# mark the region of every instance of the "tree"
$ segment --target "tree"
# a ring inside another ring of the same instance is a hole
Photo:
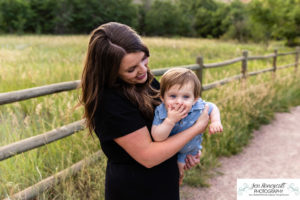
[[[274,36],[279,39],[285,39],[288,46],[295,46],[300,44],[300,1],[292,0],[288,0],[281,2],[280,11],[281,9],[280,16],[278,19],[276,29],[274,32]]]
[[[104,23],[112,21],[123,23],[133,27],[137,27],[137,18],[138,14],[136,5],[133,5],[132,0],[116,0],[112,1],[108,0],[71,0],[73,5],[72,9],[73,9],[71,21],[70,26],[71,31],[77,33],[88,33],[96,27]]]
[[[30,8],[28,1],[18,0],[1,0],[0,3],[1,23],[0,27],[3,32],[13,33],[17,32],[18,33],[23,33],[26,26],[27,21],[30,15],[32,14]]]
[[[56,12],[55,12],[58,8],[58,0],[42,0],[44,1],[36,0],[29,0],[30,10],[31,8],[31,14],[28,18],[27,22],[27,26],[25,30],[26,32],[45,33],[53,33],[55,24]]]
[[[222,21],[224,20],[228,13],[228,7],[224,3],[218,2],[211,0],[197,0],[195,5],[196,11],[195,17],[194,28],[196,31],[198,36],[205,37],[213,37],[217,38],[224,34],[224,33],[227,29],[226,25],[224,25]]]
[[[250,4],[250,12],[251,20],[255,23],[260,25],[260,31],[264,32],[262,40],[263,38],[263,40],[266,44],[268,47],[268,43],[271,38],[273,33],[276,28],[276,23],[278,20],[278,12],[275,11],[279,9],[274,8],[280,3],[280,0],[267,0],[263,1],[257,0],[252,0]]]
[[[150,9],[146,14],[145,21],[145,30],[146,34],[151,35],[188,35],[189,29],[189,23],[186,18],[183,17],[181,12],[180,12],[179,8],[170,1],[154,1]]]
[[[248,20],[248,15],[247,10],[245,4],[244,4],[238,0],[234,0],[228,7],[228,11],[226,16],[222,22],[222,26],[229,27],[224,36],[227,37],[236,39],[241,42],[245,42],[250,39],[251,36],[250,31],[250,26]]]

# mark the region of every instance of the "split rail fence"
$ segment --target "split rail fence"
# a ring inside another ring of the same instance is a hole
[[[209,90],[230,82],[234,80],[245,79],[249,76],[253,76],[267,72],[275,72],[280,69],[291,67],[294,67],[296,72],[297,70],[299,63],[300,47],[296,47],[296,51],[283,53],[280,53],[276,50],[271,54],[263,56],[248,56],[248,51],[244,51],[241,57],[236,58],[217,63],[204,64],[203,56],[197,57],[196,64],[181,66],[176,67],[184,67],[195,71],[200,81],[203,82],[203,70],[213,68],[222,67],[236,63],[241,61],[241,74],[230,77],[202,86],[202,91]],[[18,154],[23,153],[28,151],[64,138],[84,129],[83,124],[83,119],[36,136],[31,137],[8,145],[0,147],[0,161],[2,161]],[[26,200],[35,198],[41,193],[59,183],[62,179],[75,174],[85,165],[88,165],[93,163],[100,159],[100,151],[98,151],[88,158],[87,158],[76,163],[70,167],[47,178],[24,190],[17,193],[10,197],[8,197],[4,200],[15,199],[19,199]],[[75,81],[65,82],[38,87],[4,93],[0,93],[0,105],[12,103],[28,99],[56,93],[66,91],[77,89],[80,83],[80,80]],[[247,70],[248,61],[257,60],[262,60],[265,59],[273,59],[272,67],[257,71],[248,73]],[[277,58],[280,56],[285,56],[288,55],[295,55],[295,63],[288,64],[281,66],[277,66]],[[152,70],[152,73],[156,76],[160,76],[170,68]]]

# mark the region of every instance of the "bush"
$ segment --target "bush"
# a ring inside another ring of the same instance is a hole
[[[25,32],[34,33],[56,33],[60,34],[69,33],[88,33],[98,26],[106,22],[115,21],[126,24],[135,28],[139,25],[137,20],[138,16],[137,7],[131,0],[116,0],[112,1],[108,0],[42,0],[44,1],[36,0],[2,0],[0,3],[0,27],[2,32],[9,33],[14,33],[16,32],[21,33]]]
[[[108,0],[83,0],[85,1],[79,0],[72,0],[73,7],[71,20],[70,27],[71,32],[78,33],[88,33],[96,27],[102,24],[107,22],[114,21],[126,24],[132,27],[137,27],[137,16],[138,18],[137,6],[133,5],[131,0],[116,0],[112,1]]]
[[[44,1],[36,0],[31,0],[29,1],[31,12],[32,13],[28,19],[27,23],[26,32],[39,33],[54,33],[55,28],[55,18],[58,17],[56,12],[59,8],[58,9],[59,1],[57,0],[42,0]]]
[[[234,0],[228,8],[228,12],[226,16],[223,20],[223,22],[222,20],[223,26],[228,27],[226,32],[223,36],[223,37],[228,38],[232,38],[236,39],[241,42],[245,42],[249,40],[251,37],[251,32],[250,23],[249,23],[247,10],[245,5],[238,0]]]
[[[23,33],[26,27],[26,23],[32,14],[30,8],[28,1],[18,0],[1,0],[0,3],[0,11],[1,15],[0,22],[1,22],[0,27],[2,32],[11,33],[15,33],[15,32],[19,33]]]
[[[170,1],[155,1],[151,7],[146,13],[145,18],[145,33],[148,35],[157,35],[161,36],[166,35],[189,35],[190,31],[190,24],[188,21],[187,17],[184,17],[179,8],[174,4]]]
[[[278,40],[285,40],[288,46],[294,46],[299,45],[300,25],[300,0],[253,0],[247,4],[243,3],[239,0],[235,0],[230,3],[225,3],[215,0],[140,0],[140,3],[134,3],[130,0],[29,0],[0,0],[0,33],[48,33],[52,34],[89,33],[99,25],[112,21],[123,23],[132,27],[143,35],[170,36],[198,36],[208,38],[217,38],[222,37],[226,39],[236,39],[241,42],[245,42],[251,40],[257,42],[264,41],[268,46],[268,41],[273,39]]]

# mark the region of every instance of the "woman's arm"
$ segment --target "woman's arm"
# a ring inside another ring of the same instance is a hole
[[[121,137],[115,139],[115,142],[121,146],[126,152],[138,162],[144,166],[150,168],[159,164],[163,162],[171,157],[175,154],[187,143],[194,137],[205,130],[207,126],[209,117],[208,116],[208,107],[206,106],[205,110],[194,125],[188,129],[180,133],[173,136],[169,137],[165,140],[160,142],[152,142],[148,129],[144,127],[131,133]]]
[[[175,124],[167,118],[160,124],[158,125],[152,125],[151,132],[152,138],[153,136],[154,141],[162,141],[166,139],[169,135]]]

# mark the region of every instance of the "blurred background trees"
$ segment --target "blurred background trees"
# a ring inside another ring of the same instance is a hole
[[[273,39],[278,40],[285,40],[287,45],[291,46],[300,44],[300,0],[252,0],[246,4],[240,0],[224,1],[218,0],[105,0],[0,0],[0,33],[16,33],[20,34],[25,33],[50,34],[70,34],[89,33],[96,27],[106,22],[115,21],[126,24],[136,29],[140,34],[150,36],[181,36],[211,38],[236,39],[241,42],[246,42],[250,40],[257,42],[264,41],[267,45],[269,40]]]

